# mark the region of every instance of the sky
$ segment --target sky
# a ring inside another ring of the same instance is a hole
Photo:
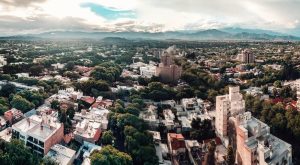
[[[0,0],[0,35],[32,34],[53,31],[140,31],[155,32],[185,30],[195,30],[218,29],[229,27],[234,27],[269,30],[300,36],[300,0]]]

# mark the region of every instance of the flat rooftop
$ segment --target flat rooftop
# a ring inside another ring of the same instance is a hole
[[[42,118],[44,118],[42,116],[32,115],[31,117],[23,119],[12,126],[13,129],[16,130],[22,134],[27,134],[33,137],[43,141],[47,139],[53,134],[61,127],[61,124],[55,121],[57,120],[49,116],[43,119]],[[42,123],[43,120],[45,121],[45,120],[49,123]]]
[[[66,165],[71,164],[75,156],[76,152],[76,151],[61,145],[57,144],[53,146],[52,146],[50,150],[46,155],[57,161],[61,165]]]

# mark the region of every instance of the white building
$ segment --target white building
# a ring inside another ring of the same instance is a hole
[[[15,75],[19,78],[23,77],[28,78],[29,78],[29,73],[18,73]]]
[[[225,144],[226,147],[228,143],[227,139],[227,135],[228,119],[230,116],[234,116],[240,113],[245,111],[245,102],[241,93],[240,94],[240,90],[239,86],[235,87],[229,87],[229,93],[228,95],[218,96],[216,98],[216,113],[215,122],[216,132],[217,134],[222,140]]]
[[[74,132],[74,136],[75,140],[81,143],[83,143],[83,141],[88,141],[86,142],[94,143],[99,140],[101,133],[101,128],[100,130],[101,124],[97,122],[87,121],[89,120],[85,119],[80,122],[77,123],[76,128]]]
[[[51,64],[51,66],[55,69],[63,69],[65,66],[65,64],[57,63],[55,64]]]
[[[1,55],[0,58],[0,67],[2,67],[8,64],[7,63],[7,62],[5,57]]]
[[[53,117],[49,115],[37,116],[38,115],[33,115],[28,118],[26,118],[20,121],[13,125],[12,126],[12,138],[19,139],[23,141],[26,146],[30,147],[33,151],[40,155],[45,155],[43,154],[49,153],[48,152],[52,146],[62,141],[64,136],[64,128],[62,124],[58,121],[56,117]]]
[[[166,120],[163,120],[164,125],[166,126],[168,130],[170,130],[174,128],[174,122],[175,116],[172,111],[171,109],[166,109],[164,110],[163,111],[163,115],[165,119]]]
[[[143,119],[151,128],[157,128],[159,124],[159,123],[156,107],[152,105],[151,104],[148,108],[148,110],[140,113],[139,117]]]
[[[56,162],[60,164],[58,165],[72,165],[75,159],[75,157],[76,151],[66,147],[59,144],[55,144],[57,145],[52,146],[50,150],[47,154],[47,156],[54,160]]]
[[[288,165],[292,164],[292,146],[289,144],[270,134],[270,127],[264,123],[257,119],[251,116],[251,112],[246,112],[230,118],[230,120],[234,121],[236,129],[236,143],[237,149],[236,156],[238,164],[250,165],[254,164],[267,165],[271,165],[284,164]]]
[[[156,75],[156,66],[152,65],[146,65],[148,66],[140,67],[140,74],[142,77],[151,78],[151,77]]]
[[[200,112],[200,111],[203,107],[203,101],[202,99],[192,98],[183,98],[181,101],[181,105],[182,105],[185,111],[193,111]]]

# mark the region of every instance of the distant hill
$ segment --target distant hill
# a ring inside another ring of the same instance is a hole
[[[12,38],[19,39],[31,38],[32,39],[38,38],[43,39],[92,39],[108,41],[123,41],[137,39],[141,39],[162,40],[171,39],[190,40],[209,41],[232,40],[236,40],[251,41],[255,40],[262,41],[300,41],[300,37],[292,36],[274,32],[271,31],[252,29],[228,28],[223,30],[213,29],[198,31],[173,31],[150,33],[152,32],[93,32],[71,31],[56,31],[43,33],[39,34],[35,34],[24,36],[12,36]],[[7,39],[10,37],[3,37]]]
[[[254,29],[250,29],[235,27],[229,27],[220,29],[222,31],[233,34],[244,33],[262,34],[277,35],[281,36],[284,35],[285,35],[285,34],[277,32],[272,31],[270,30]]]
[[[107,38],[103,38],[102,41],[107,42],[127,42],[130,40],[125,39],[127,38],[113,37],[105,37]]]

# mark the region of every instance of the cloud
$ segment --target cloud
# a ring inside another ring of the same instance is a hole
[[[300,27],[299,23],[300,17],[300,1],[296,0],[286,0],[284,1],[278,0],[201,0],[113,0],[0,0],[0,34],[7,32],[12,33],[41,32],[57,29],[66,30],[88,30],[125,31],[152,31],[185,30],[192,30],[231,27],[259,28],[284,32],[298,32]]]
[[[26,7],[32,4],[38,3],[42,3],[46,1],[47,0],[1,0],[0,3],[1,4],[3,4],[7,6],[11,6],[15,7],[17,6],[22,7]]]

